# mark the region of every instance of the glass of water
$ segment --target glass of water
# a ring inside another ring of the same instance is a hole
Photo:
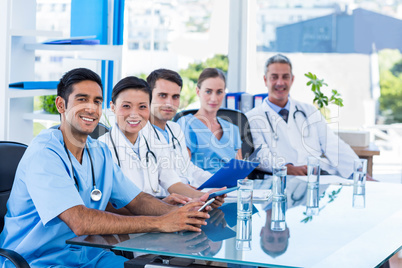
[[[287,167],[285,166],[281,166],[273,169],[273,182],[272,191],[273,197],[281,198],[286,199],[286,185]]]
[[[353,207],[356,208],[364,208],[365,206],[365,188],[367,169],[367,160],[365,159],[358,159],[354,161],[354,169],[353,178],[354,182],[353,195]]]
[[[310,156],[309,156],[307,160],[307,176],[309,186],[317,186],[317,188],[319,183],[320,169],[320,160],[318,157]]]
[[[248,179],[241,179],[237,181],[237,186],[239,187],[238,191],[237,204],[237,211],[238,217],[243,218],[247,218],[251,217],[252,213],[252,209],[253,187],[253,181]]]
[[[272,201],[271,222],[271,230],[274,231],[284,231],[286,228],[285,216],[286,208],[286,202],[283,198],[273,197]]]
[[[354,194],[355,192],[360,190],[357,188],[361,188],[365,186],[367,169],[367,160],[365,159],[358,159],[354,161],[354,171],[353,175],[354,185]]]
[[[252,230],[252,218],[237,218],[236,237],[236,249],[239,250],[251,250]]]

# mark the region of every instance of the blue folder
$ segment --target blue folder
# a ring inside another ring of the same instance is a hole
[[[56,89],[59,82],[60,81],[25,81],[21,82],[11,83],[10,82],[9,87],[25,89]]]
[[[225,186],[229,188],[237,186],[237,179],[243,179],[249,175],[259,164],[258,162],[254,162],[232,159],[227,163],[198,188],[199,190],[205,188],[220,188]]]

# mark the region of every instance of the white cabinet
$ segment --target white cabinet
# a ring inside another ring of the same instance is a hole
[[[121,46],[105,45],[45,45],[37,42],[37,37],[55,38],[60,37],[61,33],[57,32],[38,31],[35,29],[36,21],[36,2],[31,0],[4,0],[0,2],[0,39],[5,41],[0,43],[0,140],[7,140],[16,141],[29,144],[33,137],[33,119],[54,120],[58,120],[60,115],[48,115],[36,112],[33,112],[33,100],[34,96],[52,95],[57,93],[56,89],[52,90],[43,89],[33,90],[25,90],[9,88],[10,83],[25,81],[35,81],[35,51],[42,50],[62,51],[68,53],[74,59],[84,59],[95,60],[98,62],[96,70],[100,74],[102,60],[114,61],[113,83],[116,83],[121,77],[121,67],[122,50]]]

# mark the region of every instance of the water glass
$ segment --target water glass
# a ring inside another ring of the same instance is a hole
[[[237,186],[239,187],[238,191],[237,202],[237,211],[238,217],[243,218],[250,218],[252,214],[252,210],[253,204],[252,205],[253,191],[253,181],[248,179],[241,179],[237,181]]]
[[[367,160],[365,159],[358,159],[354,161],[354,167],[353,178],[354,182],[353,195],[353,202],[352,204],[354,208],[365,208],[365,187],[367,168]]]
[[[273,182],[272,191],[273,197],[281,197],[286,200],[286,183],[287,167],[285,166],[281,166],[279,167],[273,168]]]
[[[252,230],[252,218],[239,218],[238,216],[237,220],[236,235],[236,249],[239,250],[251,250]]]
[[[307,176],[308,184],[311,185],[317,185],[317,187],[319,183],[320,169],[320,159],[316,157],[312,156],[309,156],[307,160]]]
[[[271,230],[274,231],[284,231],[286,228],[285,216],[286,208],[286,202],[287,201],[282,198],[278,197],[273,197],[272,201],[271,222]]]
[[[353,208],[359,208],[357,209],[365,208],[365,189],[363,189],[362,194],[353,194]]]
[[[360,188],[365,186],[367,169],[367,160],[365,159],[358,159],[354,161],[354,171],[353,175],[354,185],[354,193]]]
[[[309,216],[318,215],[319,213],[319,187],[315,185],[310,185],[307,187],[307,191],[306,210],[306,215]]]

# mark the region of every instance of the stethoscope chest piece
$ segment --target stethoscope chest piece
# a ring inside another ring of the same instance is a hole
[[[102,192],[99,189],[95,188],[91,191],[91,194],[90,195],[92,200],[95,201],[95,202],[100,200],[102,196]]]

